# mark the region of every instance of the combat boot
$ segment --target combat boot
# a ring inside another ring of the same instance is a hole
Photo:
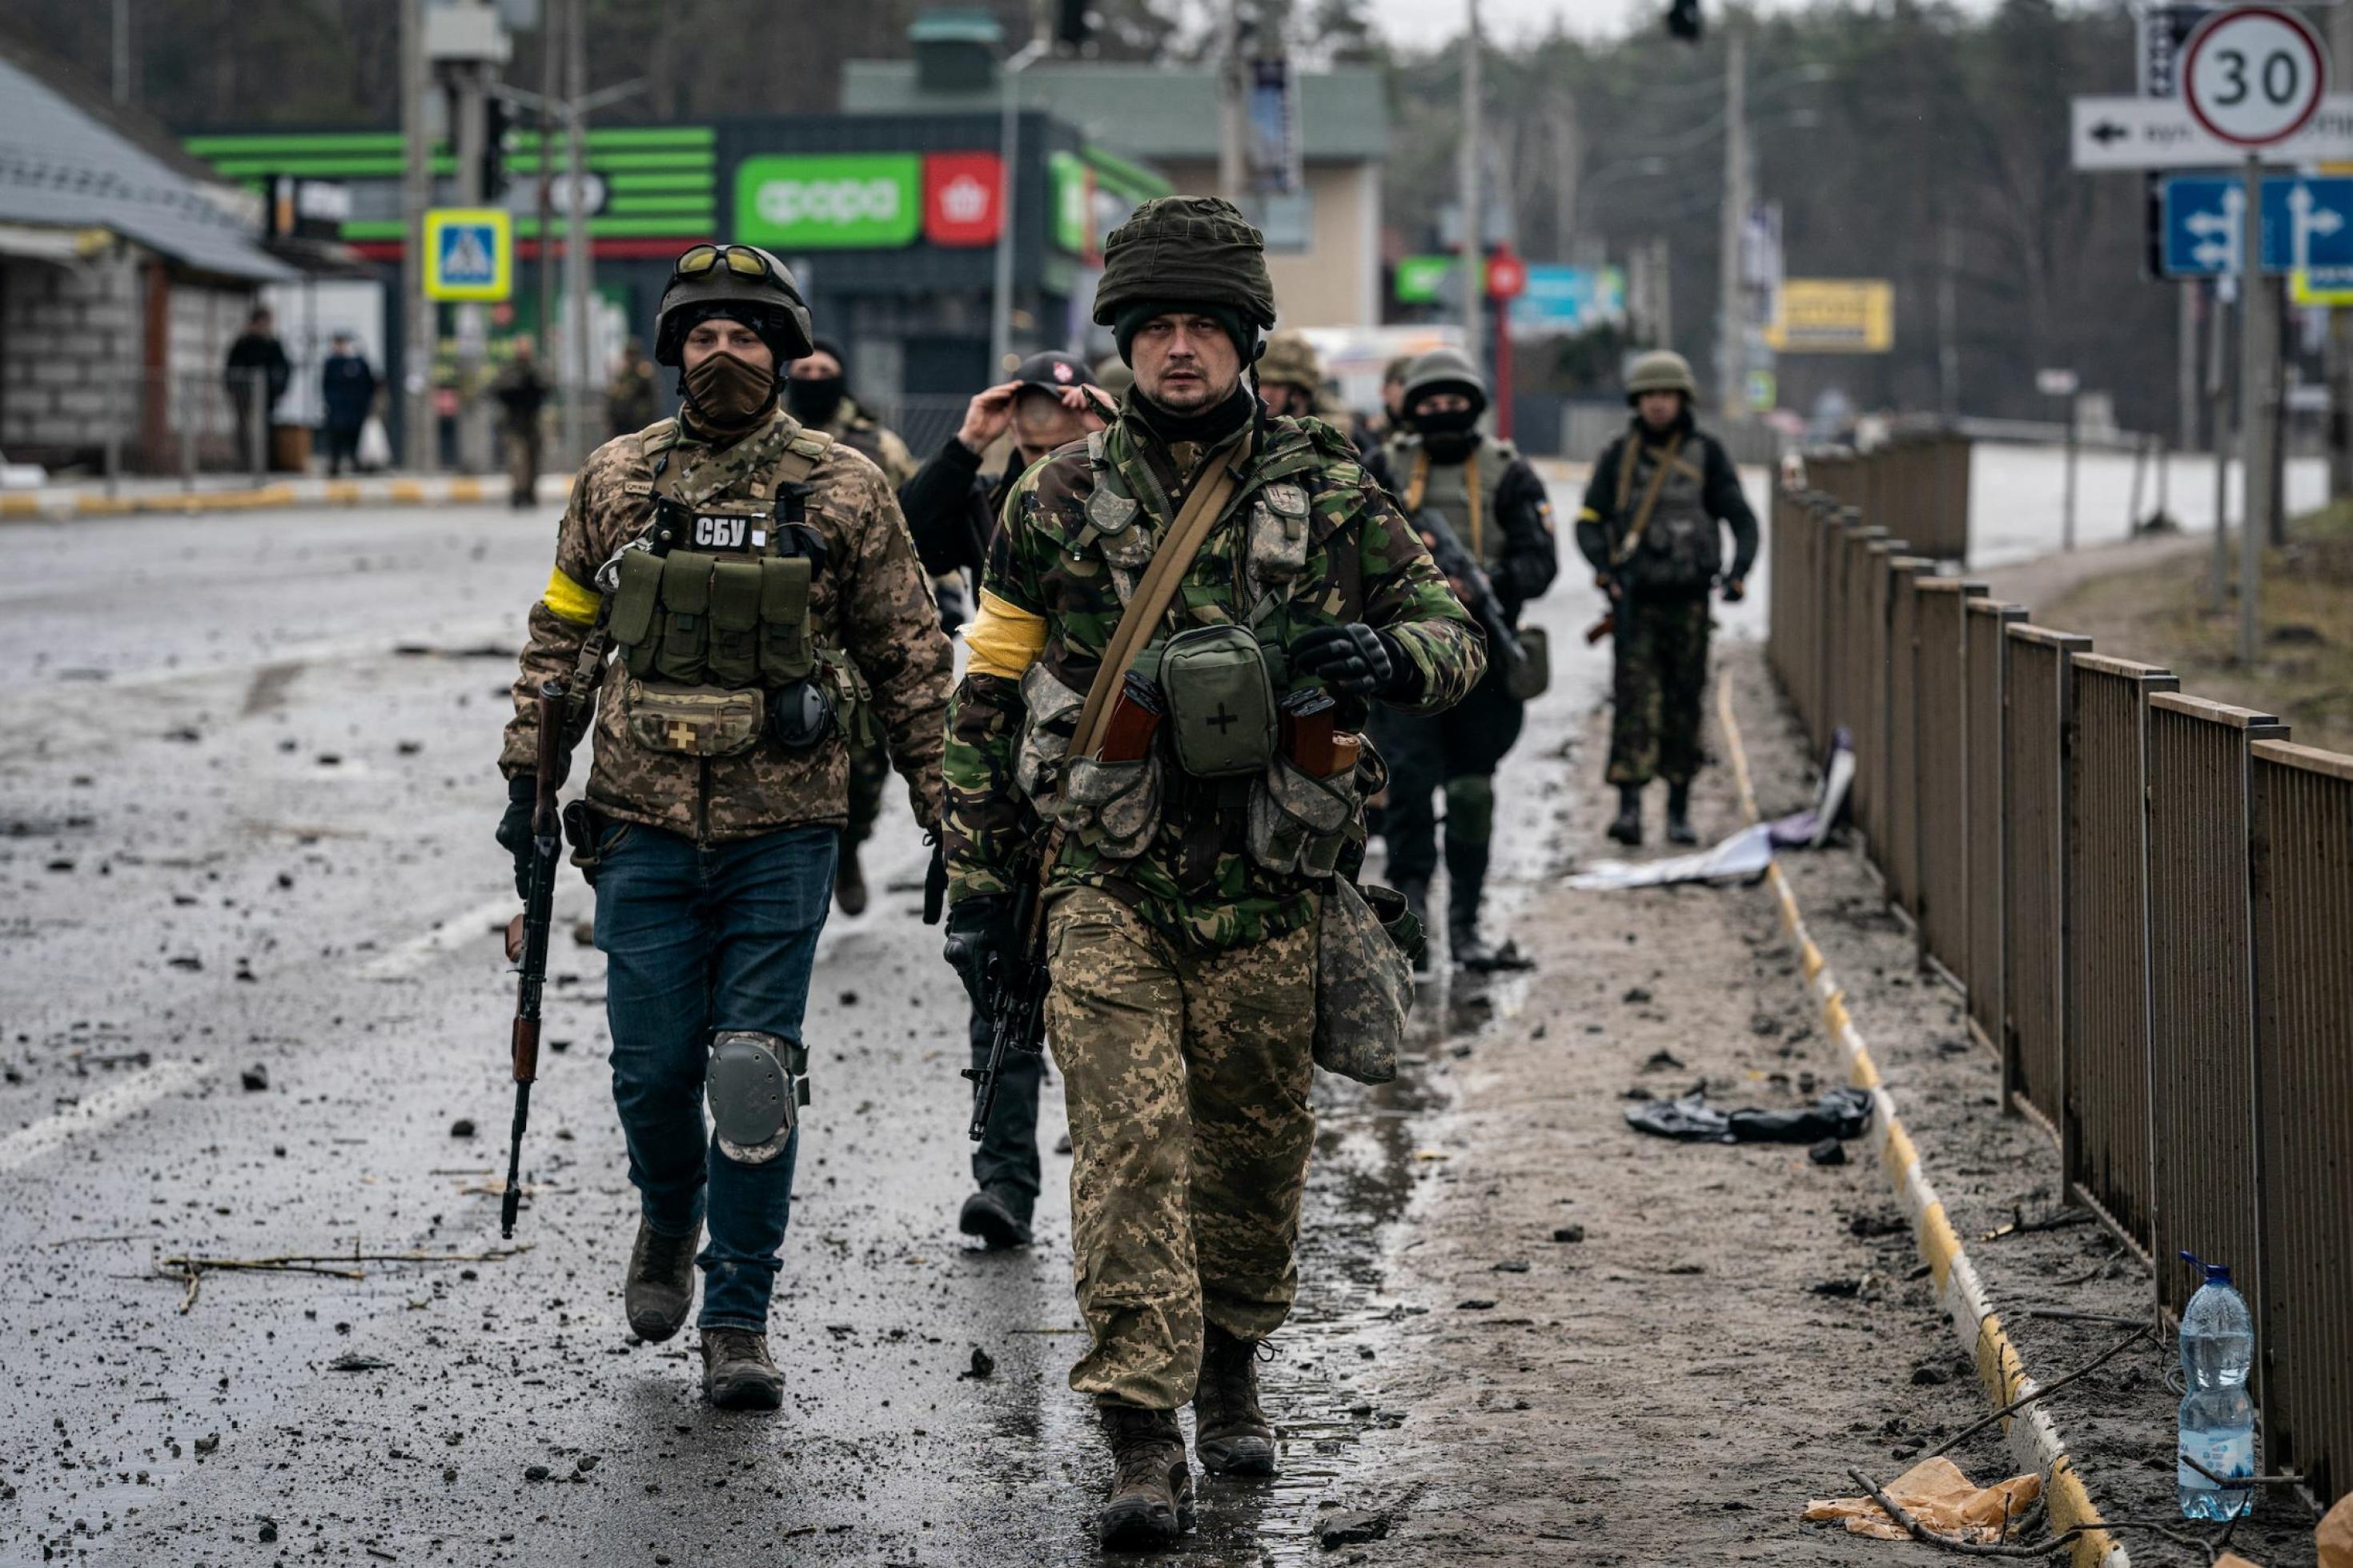
[[[1666,837],[1669,842],[1679,845],[1694,845],[1697,841],[1696,835],[1689,824],[1688,814],[1690,786],[1688,782],[1669,784],[1667,805]]]
[[[1429,928],[1429,890],[1427,879],[1402,879],[1397,889],[1405,900],[1409,910],[1422,931],[1426,933]],[[1414,956],[1412,972],[1417,978],[1428,978],[1431,973],[1429,945],[1426,940]]]
[[[1255,1369],[1257,1346],[1210,1324],[1205,1331],[1202,1363],[1194,1400],[1196,1425],[1195,1450],[1207,1474],[1221,1476],[1271,1476],[1276,1470],[1273,1432],[1260,1405]]]
[[[1104,1405],[1100,1409],[1116,1468],[1108,1495],[1097,1521],[1098,1542],[1106,1549],[1145,1550],[1168,1547],[1195,1526],[1194,1494],[1182,1431],[1173,1412],[1148,1410],[1127,1405]]]
[[[997,1190],[984,1188],[972,1194],[962,1205],[958,1227],[963,1234],[980,1237],[988,1250],[1007,1250],[1029,1246],[1033,1238],[1029,1225]]]
[[[722,1409],[776,1410],[781,1406],[783,1376],[771,1357],[765,1333],[733,1328],[710,1328],[701,1334],[704,1392],[712,1405]]]
[[[845,842],[839,851],[834,889],[835,901],[844,915],[855,917],[865,911],[869,901],[868,889],[862,872],[858,847]]]
[[[654,1231],[642,1216],[625,1279],[625,1310],[632,1331],[647,1342],[661,1342],[672,1337],[685,1322],[692,1300],[695,1259],[701,1229],[676,1237]]]
[[[1620,807],[1619,814],[1607,830],[1608,837],[1630,847],[1640,847],[1642,842],[1641,799],[1641,785],[1619,785]]]

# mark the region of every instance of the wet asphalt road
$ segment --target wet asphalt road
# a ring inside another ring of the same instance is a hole
[[[1068,1274],[1067,1158],[1050,1152],[1036,1248],[1006,1256],[972,1251],[953,1228],[966,1184],[962,994],[917,915],[923,852],[897,784],[867,863],[874,907],[826,931],[807,1024],[816,1082],[771,1336],[789,1384],[780,1417],[717,1414],[701,1404],[690,1333],[659,1347],[628,1338],[617,1289],[634,1215],[605,1068],[601,958],[564,933],[589,912],[588,889],[565,873],[517,1252],[501,1256],[493,1184],[503,1169],[511,984],[493,933],[514,902],[491,830],[501,804],[491,769],[524,611],[545,578],[552,518],[469,509],[46,524],[5,531],[13,569],[0,595],[0,661],[19,678],[0,700],[0,1241],[9,1325],[0,1373],[0,1561],[696,1563],[769,1555],[807,1563],[1093,1562],[1082,1522],[1107,1471],[1088,1413],[1063,1383],[1079,1342]],[[1187,1561],[1236,1564],[1315,1559],[1318,1505],[1370,1506],[1410,1479],[1380,1471],[1377,1436],[1400,1419],[1352,1395],[1356,1369],[1392,1351],[1379,1261],[1412,1209],[1416,1116],[1443,1091],[1436,1068],[1372,1092],[1323,1076],[1301,1304],[1264,1378],[1285,1437],[1275,1483],[1207,1483]],[[1597,689],[1602,665],[1574,636],[1590,606],[1573,570],[1548,610],[1561,677],[1512,769],[1533,784]],[[164,1259],[357,1253],[491,1254],[298,1273],[206,1270],[193,1294]],[[1507,792],[1503,833],[1521,871],[1542,868],[1551,804],[1535,787]],[[1466,991],[1429,1013],[1462,1037],[1512,1000]],[[1042,1132],[1050,1152],[1063,1125],[1051,1079]]]

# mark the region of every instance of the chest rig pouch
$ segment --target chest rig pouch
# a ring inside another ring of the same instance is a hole
[[[835,728],[839,705],[811,611],[812,587],[826,561],[824,541],[805,521],[808,475],[828,444],[823,437],[803,431],[770,467],[774,501],[732,497],[691,500],[658,489],[650,528],[643,540],[617,557],[610,632],[629,679],[624,695],[631,736],[649,750],[702,756],[728,756],[750,748],[765,728],[789,750],[814,745]]]
[[[1222,778],[1257,774],[1274,756],[1279,730],[1278,711],[1266,657],[1253,633],[1245,626],[1227,625],[1191,628],[1170,638],[1160,652],[1159,673],[1176,757],[1185,773],[1199,778]]]

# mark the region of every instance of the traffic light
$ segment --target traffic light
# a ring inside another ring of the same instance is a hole
[[[1671,37],[1688,42],[1696,43],[1701,37],[1703,24],[1699,0],[1672,0],[1664,21]]]
[[[512,113],[509,104],[501,97],[490,95],[485,100],[485,133],[480,174],[483,201],[493,202],[504,195],[507,187],[504,154],[504,145]]]

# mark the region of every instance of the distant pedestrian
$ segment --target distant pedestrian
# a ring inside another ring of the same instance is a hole
[[[658,416],[656,367],[646,354],[642,340],[634,336],[628,338],[620,359],[616,364],[606,390],[610,433],[617,436],[634,434],[651,425]]]
[[[357,468],[360,436],[373,408],[378,380],[349,332],[337,331],[331,339],[330,353],[322,368],[322,430],[331,477],[340,477],[346,460]]]
[[[266,307],[256,307],[249,316],[246,328],[233,342],[227,358],[224,380],[237,426],[238,459],[259,469],[267,463],[266,443],[271,422],[270,415],[290,384],[291,365],[274,331],[273,313]]]
[[[1641,354],[1630,367],[1626,384],[1635,416],[1595,463],[1577,526],[1577,542],[1612,602],[1615,640],[1612,738],[1606,779],[1619,790],[1620,812],[1608,833],[1628,846],[1641,843],[1641,790],[1655,775],[1668,783],[1666,837],[1675,844],[1696,842],[1688,817],[1689,784],[1701,762],[1702,694],[1707,673],[1712,586],[1728,602],[1739,601],[1758,546],[1757,524],[1725,447],[1693,422],[1696,384],[1687,362],[1670,351]],[[1719,530],[1727,525],[1734,534],[1734,560],[1724,567]]]
[[[494,382],[491,392],[502,407],[501,431],[508,460],[512,507],[522,510],[534,504],[536,479],[540,469],[543,446],[542,412],[554,389],[535,364],[533,340],[527,336],[515,338],[512,359]]]

